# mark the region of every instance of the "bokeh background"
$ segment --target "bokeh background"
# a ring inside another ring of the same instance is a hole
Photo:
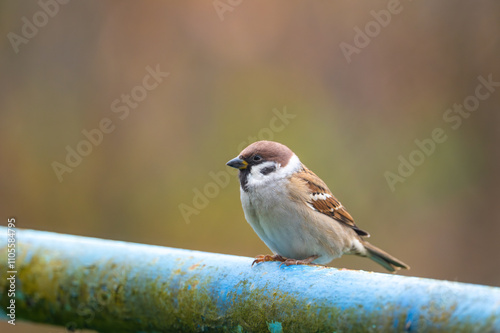
[[[18,227],[247,256],[269,252],[244,219],[240,204],[237,177],[224,164],[246,144],[259,139],[273,139],[289,146],[322,178],[353,215],[359,226],[372,234],[370,241],[410,264],[412,269],[399,274],[500,286],[500,211],[498,207],[500,195],[500,86],[454,129],[443,118],[446,111],[475,93],[479,76],[500,82],[500,1],[401,1],[395,13],[382,25],[374,18],[391,3],[386,1],[355,2],[249,1],[164,2],[96,1],[60,3],[44,23],[39,2],[4,1],[0,5],[0,156],[0,209],[4,225],[9,216],[16,216]],[[399,155],[407,159],[417,148],[415,141],[429,139],[434,128],[442,128],[447,138],[392,191],[384,175],[388,172],[398,173]],[[85,139],[82,130],[92,131],[107,117],[115,128],[60,180],[53,169],[53,162],[65,164],[68,145],[73,150]],[[378,265],[362,258],[344,257],[330,264],[336,267],[383,271]],[[145,96],[139,94],[149,68],[170,74]],[[355,45],[357,33],[371,28],[369,40],[357,37],[364,45],[346,58],[340,45]],[[127,107],[121,96],[134,93],[143,99],[126,111],[115,112],[111,105]],[[14,327],[16,331],[63,331],[52,327],[26,324]],[[24,25],[35,20],[41,25],[35,32]],[[15,331],[7,323],[0,323],[3,332]]]

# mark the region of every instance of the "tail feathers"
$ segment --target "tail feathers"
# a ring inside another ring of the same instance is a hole
[[[389,271],[393,272],[402,268],[407,269],[411,268],[406,264],[384,251],[380,249],[365,241],[362,242],[367,251],[366,256],[372,260],[376,262],[385,268]]]

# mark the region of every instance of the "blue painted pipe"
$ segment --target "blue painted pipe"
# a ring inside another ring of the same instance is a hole
[[[28,230],[16,229],[15,286],[15,319],[65,326],[70,329],[85,328],[106,332],[225,331],[241,332],[280,331],[333,332],[500,332],[500,288],[394,275],[308,266],[281,266],[277,263],[269,262],[251,267],[252,258],[193,251]],[[11,320],[7,307],[10,303],[7,260],[1,260],[0,299],[2,315],[6,320]],[[0,257],[7,258],[7,227],[0,229]]]

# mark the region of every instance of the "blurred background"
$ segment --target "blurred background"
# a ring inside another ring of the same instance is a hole
[[[240,203],[237,176],[224,164],[248,144],[259,139],[271,139],[286,144],[325,181],[355,219],[359,227],[371,233],[370,241],[408,263],[413,269],[399,274],[500,286],[500,211],[497,206],[500,196],[500,83],[500,63],[500,1],[447,1],[355,2],[243,1],[173,2],[93,1],[61,3],[45,0],[38,2],[1,2],[0,7],[0,127],[0,208],[3,224],[14,215],[18,227],[253,257],[270,252],[245,221]],[[333,261],[332,266],[383,272],[380,266],[366,259],[349,256]],[[60,331],[53,328],[23,324],[15,331]],[[433,130],[441,129],[446,140],[431,145]],[[420,153],[415,140],[428,143],[428,154]],[[3,322],[0,326],[3,332],[13,328]]]

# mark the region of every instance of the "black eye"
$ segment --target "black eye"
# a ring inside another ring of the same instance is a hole
[[[262,157],[260,155],[256,155],[253,157],[253,161],[255,162],[259,162],[258,161],[262,160]]]

